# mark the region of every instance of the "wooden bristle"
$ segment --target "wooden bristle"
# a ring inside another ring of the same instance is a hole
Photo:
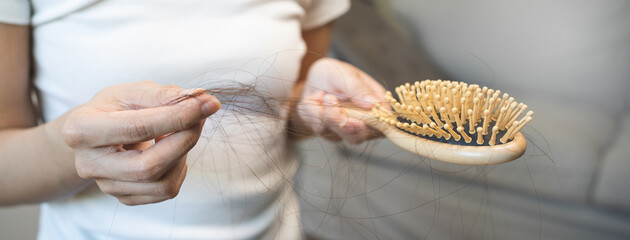
[[[433,122],[428,125],[434,130],[436,130],[437,133],[438,131],[438,135],[443,136],[444,136],[446,140],[450,139],[450,134],[446,133],[442,128],[437,127],[437,125]]]
[[[444,127],[454,138],[457,141],[459,141],[461,137],[461,136],[454,131],[453,130],[451,125],[449,124],[445,124]]]
[[[489,145],[493,146],[494,144],[495,146],[496,141],[496,137],[499,130],[500,129],[496,126],[495,125],[492,129],[492,133],[491,138],[489,142]]]
[[[425,80],[398,86],[394,90],[395,94],[387,92],[384,98],[394,110],[394,114],[379,106],[375,106],[372,111],[381,121],[418,136],[455,144],[474,145],[492,145],[506,143],[515,137],[532,118],[532,110],[521,116],[527,109],[527,105],[516,102],[514,98],[500,91],[477,85],[445,80]],[[472,142],[472,137],[476,135],[476,139]]]
[[[464,139],[466,143],[470,143],[472,140],[472,138],[468,136],[465,132],[463,127],[458,127],[457,130],[462,136]]]
[[[472,109],[468,109],[467,111],[468,115],[468,120],[470,132],[468,133],[474,134],[474,130],[475,122],[472,117],[473,115],[473,111]]]
[[[487,135],[488,133],[487,129],[488,129],[490,118],[490,114],[489,110],[484,110],[483,117],[483,127],[477,128],[477,131],[481,131],[483,135]]]
[[[477,130],[477,144],[482,145],[484,141],[483,138],[483,134],[482,134],[483,132],[482,127],[478,127]]]

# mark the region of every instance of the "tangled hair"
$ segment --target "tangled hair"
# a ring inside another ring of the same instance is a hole
[[[260,150],[254,162],[237,155],[233,160],[245,172],[251,173],[265,187],[257,194],[268,194],[273,188],[255,170],[261,166],[249,166],[259,163],[281,177],[282,184],[286,184],[301,202],[299,212],[305,233],[326,237],[373,239],[435,238],[448,237],[457,239],[470,238],[486,239],[493,237],[487,235],[499,227],[502,218],[501,213],[507,210],[500,200],[495,201],[496,194],[504,191],[513,183],[507,173],[517,172],[528,177],[530,181],[518,183],[519,187],[534,193],[535,199],[518,203],[534,209],[531,220],[534,226],[528,229],[541,235],[544,215],[539,198],[539,189],[562,191],[562,187],[556,173],[557,184],[549,182],[542,187],[530,170],[531,161],[541,162],[554,171],[556,166],[549,154],[550,148],[544,136],[531,126],[527,126],[523,132],[528,140],[529,149],[521,159],[508,164],[493,166],[468,166],[443,163],[411,154],[394,146],[386,139],[367,142],[359,145],[352,145],[341,142],[330,142],[317,137],[300,142],[289,139],[287,147],[296,147],[300,167],[295,174],[283,172],[266,150],[278,147],[286,136],[268,135],[263,128],[249,133],[247,144],[256,145]],[[294,96],[280,97],[269,92],[257,79],[265,76],[251,73],[252,82],[244,83],[228,79],[203,80],[189,84],[206,90],[168,100],[168,105],[174,105],[204,93],[215,96],[222,104],[222,112],[214,115],[230,115],[229,119],[213,115],[211,123],[217,126],[219,134],[230,135],[222,128],[234,125],[267,124],[266,119],[273,119],[275,124],[289,121],[287,106],[300,100]],[[207,140],[201,148],[211,151],[217,150],[211,141],[227,141],[220,144],[236,149],[240,143],[221,138]],[[189,155],[189,171],[205,167],[200,155]],[[285,132],[300,136],[310,135],[290,125],[283,125]],[[443,228],[449,228],[452,235],[447,236],[435,235]],[[220,190],[221,198],[229,199],[231,194]],[[514,225],[501,228],[519,230],[520,226]],[[173,208],[173,225],[177,224],[175,218],[177,209]],[[419,222],[429,223],[411,227],[407,225]],[[415,233],[405,232],[405,229],[415,229]],[[209,188],[198,191],[214,191]]]
[[[549,145],[544,136],[533,127],[526,127],[523,132],[527,136],[529,148],[523,158],[510,164],[493,166],[467,166],[444,163],[413,155],[398,149],[386,140],[371,141],[360,145],[349,145],[342,142],[334,143],[315,138],[298,145],[301,166],[296,181],[289,175],[283,177],[301,201],[301,214],[306,232],[316,235],[329,236],[329,230],[343,227],[348,235],[368,239],[394,239],[411,235],[389,232],[390,229],[380,230],[377,226],[386,226],[410,215],[422,218],[431,225],[420,226],[418,231],[426,233],[425,238],[435,238],[439,228],[457,226],[450,238],[462,238],[469,236],[484,238],[499,225],[491,219],[502,219],[496,212],[505,211],[492,200],[492,195],[505,190],[505,186],[497,185],[505,175],[491,173],[498,169],[516,169],[529,176],[530,182],[521,184],[532,190],[536,198],[531,208],[539,208],[533,219],[538,222],[532,231],[537,231],[540,239],[544,215],[539,202],[538,188],[542,187],[534,179],[527,161],[546,159],[553,170],[556,166],[550,155]],[[256,122],[257,117],[269,117],[284,121],[289,119],[279,112],[286,103],[297,100],[288,98],[275,98],[252,85],[237,83],[229,87],[208,88],[202,92],[173,99],[169,104],[174,104],[207,92],[222,101],[223,110],[244,117],[243,124]],[[556,172],[557,185],[553,188],[563,191]],[[475,209],[476,213],[462,214],[467,209]],[[400,185],[401,183],[412,183],[416,186]],[[373,169],[381,169],[376,176]],[[520,226],[508,226],[508,228],[517,228]],[[290,127],[286,130],[295,133]],[[418,190],[431,190],[426,192]]]

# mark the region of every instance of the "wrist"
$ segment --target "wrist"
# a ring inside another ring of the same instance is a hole
[[[50,160],[56,162],[55,166],[57,167],[56,171],[60,176],[59,180],[61,185],[66,189],[72,192],[82,188],[89,180],[84,179],[79,176],[76,169],[74,150],[66,144],[63,138],[62,129],[66,121],[67,116],[71,114],[72,110],[57,118],[41,126],[43,128],[45,139],[51,149],[51,151],[55,153],[54,156],[51,156]]]
[[[62,129],[64,124],[67,117],[71,112],[69,111],[60,117],[40,126],[43,128],[45,138],[49,145],[53,147],[56,151],[56,152],[60,153],[59,158],[66,159],[74,159],[74,152],[65,142],[62,135]]]

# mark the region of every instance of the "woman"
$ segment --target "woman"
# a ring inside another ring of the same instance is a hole
[[[261,238],[297,239],[301,236],[298,205],[291,186],[297,163],[286,132],[323,135],[329,138],[360,142],[374,136],[360,120],[348,118],[336,105],[342,99],[368,109],[385,91],[374,80],[350,65],[324,58],[330,39],[330,22],[348,8],[347,1],[319,0],[164,1],[154,2],[121,0],[37,1],[13,0],[0,3],[0,81],[4,86],[0,91],[0,203],[4,205],[42,202],[39,239],[226,239]],[[242,90],[242,94],[233,94],[221,105],[215,97],[203,93],[199,88],[216,89]],[[43,124],[37,124],[38,119],[30,91],[36,91]],[[274,101],[256,101],[251,94]]]

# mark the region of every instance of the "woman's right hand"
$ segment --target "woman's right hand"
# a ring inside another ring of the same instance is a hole
[[[76,170],[80,177],[94,180],[102,191],[115,197],[123,204],[134,205],[160,202],[175,197],[178,193],[187,171],[186,154],[196,143],[200,136],[205,119],[220,109],[220,102],[214,97],[204,93],[199,89],[184,89],[174,86],[165,86],[145,81],[137,83],[120,84],[105,89],[96,94],[93,99],[73,110],[67,118],[62,128],[62,135],[67,145],[74,149]],[[186,96],[193,96],[175,104],[175,100]]]

